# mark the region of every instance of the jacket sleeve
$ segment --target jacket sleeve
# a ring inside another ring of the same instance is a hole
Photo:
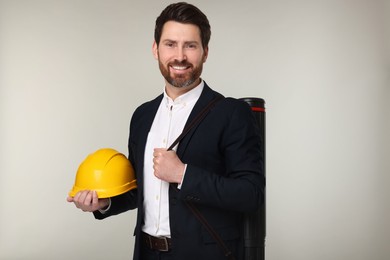
[[[137,198],[136,193],[137,195],[137,190],[135,189],[125,193],[111,198],[111,206],[109,210],[104,213],[104,214],[99,211],[97,211],[93,212],[95,218],[98,219],[103,219],[108,217],[111,216],[119,214],[128,210],[136,208],[136,202]]]
[[[180,192],[179,198],[201,204],[236,211],[254,211],[263,203],[265,181],[262,169],[263,160],[261,151],[262,143],[261,136],[254,117],[248,105],[240,101],[234,100],[229,100],[220,106],[208,116],[203,125],[198,127],[188,147],[188,155],[184,157],[188,165]],[[196,154],[191,154],[192,148],[191,144],[196,146]],[[199,136],[199,142],[195,142],[197,133]]]

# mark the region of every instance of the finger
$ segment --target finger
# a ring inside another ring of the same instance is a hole
[[[159,163],[159,159],[156,157],[154,157],[153,160],[153,164],[155,165]]]
[[[73,202],[74,201],[73,198],[74,197],[68,196],[67,199],[68,202]]]
[[[89,191],[85,190],[83,191],[81,191],[79,197],[78,196],[78,201],[80,205],[84,204],[86,197],[87,196]]]
[[[154,148],[154,152],[153,155],[157,157],[162,155],[162,152],[164,152],[167,150],[164,148]]]
[[[98,199],[97,192],[95,191],[93,191],[92,198],[92,208],[98,208]]]
[[[80,205],[79,200],[81,194],[81,190],[80,192],[77,192],[73,199],[74,203],[77,208],[80,208],[79,203]]]
[[[158,166],[158,162],[156,161],[153,165],[153,169],[155,173],[157,172],[159,167]]]
[[[79,192],[79,196],[77,200],[76,206],[84,211],[85,211],[85,208],[86,198],[89,192],[88,190],[84,190]]]
[[[93,195],[94,191],[88,191],[84,200],[84,205],[86,206],[90,206],[92,202],[93,198]]]
[[[169,157],[171,158],[177,157],[177,155],[175,151],[171,150],[170,151],[166,151],[167,156],[171,156]]]

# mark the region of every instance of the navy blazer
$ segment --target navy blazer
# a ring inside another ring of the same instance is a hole
[[[192,201],[207,220],[219,234],[238,260],[243,258],[243,213],[257,210],[263,202],[265,181],[262,169],[263,160],[261,150],[262,142],[260,133],[251,109],[245,102],[231,98],[225,98],[218,102],[198,126],[192,129],[178,145],[177,154],[183,163],[187,164],[184,181],[179,191],[169,188],[169,205],[171,236],[176,259],[180,260],[219,259],[226,259],[218,245],[186,206],[185,201]],[[134,259],[143,259],[140,255],[140,235],[144,219],[143,202],[143,177],[144,153],[147,137],[163,95],[161,95],[153,100],[145,103],[136,109],[132,117],[130,125],[129,148],[129,158],[135,170],[138,188],[134,190],[113,198],[111,208],[106,214],[94,213],[95,217],[100,219],[123,212],[130,209],[138,208],[135,232],[136,240],[134,254]],[[204,88],[188,119],[187,124],[214,98],[220,94],[214,91],[205,84]]]

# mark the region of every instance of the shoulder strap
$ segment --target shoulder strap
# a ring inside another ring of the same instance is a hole
[[[195,205],[189,202],[190,201],[185,201],[187,206],[198,220],[210,234],[214,239],[224,253],[228,260],[233,260],[235,259],[231,252],[225,244],[222,239],[212,226],[208,222]],[[172,150],[188,133],[190,130],[201,122],[207,114],[214,106],[217,102],[224,98],[222,95],[219,95],[210,102],[191,122],[184,128],[182,132],[179,136],[171,145],[167,150]],[[177,187],[171,184],[171,185],[177,192]]]
[[[168,151],[173,149],[188,133],[191,129],[203,120],[203,119],[215,104],[219,101],[224,98],[222,95],[219,95],[211,101],[210,102],[192,121],[184,128],[182,132],[179,136],[171,145],[168,149]]]

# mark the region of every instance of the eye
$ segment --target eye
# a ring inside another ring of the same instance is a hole
[[[174,43],[172,42],[165,42],[165,46],[167,47],[171,47],[169,48],[174,47]]]
[[[190,43],[191,44],[187,44],[186,47],[190,49],[196,49],[197,47],[197,45],[196,44]]]

